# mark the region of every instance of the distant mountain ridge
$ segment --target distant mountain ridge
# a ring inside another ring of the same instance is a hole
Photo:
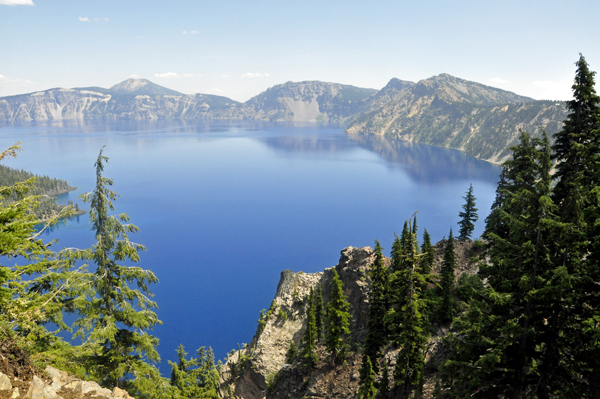
[[[128,79],[109,88],[89,87],[68,89],[60,88],[26,94],[0,98],[0,121],[19,122],[76,119],[145,119],[178,118],[201,119],[244,119],[280,122],[312,122],[345,124],[349,134],[373,134],[457,149],[484,160],[499,162],[509,157],[508,148],[516,142],[520,130],[524,130],[535,136],[541,135],[541,127],[550,135],[559,131],[566,116],[565,102],[539,101],[507,91],[462,79],[446,74],[441,74],[415,83],[394,78],[380,90],[319,81],[288,82],[274,86],[243,103],[220,96],[201,94],[186,95],[153,83],[146,79]]]
[[[561,129],[563,121],[566,117],[565,103],[558,101],[539,101],[510,92],[461,79],[446,74],[442,74],[419,82],[409,90],[405,91],[379,108],[356,118],[348,125],[347,132],[351,134],[372,134],[462,150],[468,154],[487,161],[500,162],[508,158],[510,154],[509,148],[517,144],[519,132],[523,130],[536,137],[542,135],[542,128],[550,136]]]

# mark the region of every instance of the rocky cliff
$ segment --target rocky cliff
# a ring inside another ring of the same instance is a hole
[[[478,158],[493,162],[501,162],[510,156],[508,148],[517,144],[520,131],[526,131],[533,136],[540,136],[543,128],[549,136],[562,129],[562,122],[566,117],[565,102],[537,101],[530,98],[519,96],[513,93],[443,74],[419,82],[378,109],[360,116],[348,126],[347,132],[353,134],[372,134],[398,138],[402,140],[458,149]]]
[[[357,399],[358,383],[358,373],[361,363],[361,346],[365,336],[368,311],[368,295],[371,283],[368,273],[375,259],[374,251],[370,247],[360,248],[349,247],[342,250],[340,259],[335,268],[344,284],[344,291],[350,304],[350,351],[342,364],[331,367],[323,344],[317,347],[320,359],[315,370],[308,373],[296,360],[291,364],[286,364],[286,354],[292,342],[299,348],[306,326],[306,313],[310,289],[321,285],[325,304],[329,301],[333,267],[318,273],[307,274],[302,272],[294,273],[288,269],[282,272],[276,295],[266,316],[260,324],[254,337],[246,347],[230,355],[221,372],[221,397],[250,399],[277,398],[298,399],[308,397]],[[471,242],[456,241],[457,268],[456,275],[476,272],[473,260],[473,250]],[[438,273],[447,241],[443,240],[435,246],[436,258],[433,269]],[[431,342],[428,359],[436,359],[439,338]],[[388,347],[384,356],[393,367],[396,352],[396,348]],[[426,385],[426,397],[430,397],[433,389],[433,381],[430,374]],[[385,259],[385,264],[389,267],[389,259]]]
[[[0,121],[19,122],[77,119],[140,120],[184,118],[191,119],[246,119],[277,122],[314,122],[347,124],[347,133],[377,135],[461,150],[470,155],[492,162],[501,162],[510,156],[509,147],[517,144],[519,132],[526,131],[533,136],[541,136],[541,129],[545,129],[549,136],[560,130],[566,115],[565,103],[554,101],[538,101],[506,91],[461,79],[446,74],[442,74],[416,83],[393,79],[380,91],[347,85],[317,81],[289,82],[274,86],[244,103],[240,103],[225,97],[201,94],[185,95],[142,79],[129,79],[108,89],[93,87],[69,89],[54,89],[28,94],[0,98]]]

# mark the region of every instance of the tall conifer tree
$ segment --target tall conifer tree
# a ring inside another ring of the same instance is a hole
[[[396,366],[394,372],[394,377],[396,384],[396,398],[401,399],[410,396],[411,392],[417,387],[422,380],[422,375],[425,359],[425,345],[427,341],[427,333],[424,328],[424,322],[422,311],[425,305],[421,295],[419,287],[424,284],[424,277],[419,271],[419,266],[421,254],[419,254],[416,233],[412,228],[408,227],[409,235],[403,261],[404,269],[394,272],[391,302],[392,310],[388,316],[393,340],[400,348],[396,360]]]
[[[444,323],[449,322],[453,319],[456,308],[455,302],[453,294],[455,279],[456,260],[454,240],[452,230],[451,228],[450,231],[448,241],[444,250],[444,254],[441,272],[441,291],[440,314],[441,321]]]
[[[300,353],[303,363],[306,368],[311,369],[315,366],[318,361],[318,356],[316,350],[316,342],[317,336],[315,312],[314,299],[314,293],[312,287],[308,297],[307,320],[307,324],[302,343],[303,345]]]
[[[326,346],[331,355],[331,365],[335,364],[336,359],[345,344],[344,337],[350,333],[349,326],[349,304],[343,291],[343,284],[335,268],[332,270],[333,276],[331,286],[331,294],[329,303],[327,305],[327,324],[328,328],[326,340]]]
[[[460,227],[459,232],[459,239],[464,241],[471,238],[473,232],[475,227],[475,223],[478,219],[477,209],[475,201],[476,199],[473,193],[473,187],[471,183],[469,190],[463,198],[466,202],[463,206],[463,211],[458,214],[461,219],[458,223]]]
[[[359,373],[360,378],[359,383],[360,387],[358,393],[358,399],[374,399],[376,393],[375,384],[375,380],[376,374],[373,369],[369,356],[367,354],[363,354],[362,363]]]
[[[365,339],[364,348],[365,354],[370,358],[373,369],[377,374],[378,371],[378,361],[381,350],[387,341],[387,326],[385,322],[385,316],[388,310],[389,305],[388,290],[388,272],[384,265],[381,245],[378,240],[375,240],[375,260],[370,275],[372,283],[369,295],[369,310],[367,324],[367,331]]]
[[[325,312],[322,294],[321,284],[319,283],[315,292],[315,317],[316,335],[317,341],[321,341],[322,336],[324,331],[324,326]]]
[[[512,148],[513,157],[503,164],[503,181],[497,190],[501,190],[485,233],[490,243],[489,256],[493,265],[481,264],[479,276],[487,281],[487,289],[470,302],[468,311],[455,322],[456,333],[448,336],[449,344],[453,349],[444,367],[444,381],[454,396],[463,397],[477,393],[483,397],[548,398],[559,380],[563,382],[561,394],[571,397],[566,385],[573,384],[573,380],[557,362],[549,369],[546,363],[552,363],[549,353],[555,351],[567,361],[568,355],[560,347],[560,341],[551,341],[549,321],[556,303],[556,296],[562,290],[555,280],[564,276],[553,264],[549,245],[554,238],[554,230],[559,227],[554,220],[555,206],[550,198],[551,183],[550,176],[551,163],[549,142],[544,133],[542,139],[531,139],[527,133],[521,133],[519,145]],[[547,379],[551,374],[554,381]]]
[[[106,386],[116,386],[128,388],[132,392],[147,392],[156,389],[156,384],[165,384],[155,366],[151,365],[148,361],[157,362],[161,360],[155,348],[158,344],[158,339],[147,332],[154,326],[161,323],[152,309],[157,307],[156,303],[149,299],[152,295],[148,285],[159,281],[151,271],[132,266],[126,266],[119,263],[126,261],[139,262],[139,251],[145,250],[144,246],[129,241],[129,234],[138,232],[138,228],[129,222],[127,214],[111,215],[114,210],[113,202],[119,196],[108,188],[113,185],[113,180],[103,177],[104,164],[109,160],[101,151],[94,165],[96,172],[96,183],[93,191],[81,196],[84,201],[90,203],[89,217],[97,241],[90,250],[72,252],[75,256],[91,260],[96,266],[95,272],[88,275],[88,298],[81,298],[76,304],[81,316],[74,322],[78,330],[77,335],[83,338],[85,346],[94,352],[88,370],[89,375]]]
[[[421,263],[421,273],[425,275],[430,274],[432,269],[435,257],[435,253],[433,245],[432,245],[430,236],[426,228],[423,235],[423,242],[421,247],[421,251],[422,255],[420,265]]]

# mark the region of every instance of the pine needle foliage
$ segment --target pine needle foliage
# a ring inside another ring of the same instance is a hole
[[[369,357],[374,371],[378,373],[378,363],[381,351],[387,342],[388,338],[387,326],[385,322],[385,317],[389,307],[389,296],[388,292],[389,286],[389,274],[387,269],[384,265],[383,259],[382,248],[378,240],[375,240],[375,261],[369,274],[372,282],[369,294],[369,306],[367,324],[366,326],[367,330],[364,345],[365,354]]]
[[[331,271],[333,275],[331,285],[331,291],[330,300],[327,305],[327,328],[326,345],[331,357],[331,365],[335,364],[337,358],[345,344],[344,340],[346,335],[350,334],[349,325],[350,314],[349,313],[349,304],[346,299],[343,289],[343,284],[335,268]]]
[[[477,209],[475,204],[476,199],[473,193],[473,188],[472,183],[468,191],[463,199],[465,200],[465,204],[463,206],[463,211],[459,212],[459,216],[461,219],[458,223],[460,227],[459,232],[459,239],[463,241],[473,238],[471,237],[475,227],[475,223],[478,219]]]
[[[433,246],[431,242],[431,238],[426,228],[423,234],[423,242],[421,247],[421,251],[422,255],[420,265],[421,272],[424,276],[430,274],[432,269],[435,257],[435,251]]]
[[[576,382],[567,370],[553,359],[558,353],[562,358],[561,363],[566,365],[570,356],[565,352],[558,337],[554,337],[549,319],[557,308],[565,305],[556,301],[564,287],[564,273],[552,263],[551,246],[556,231],[562,228],[555,220],[556,207],[550,198],[551,184],[550,173],[551,165],[549,141],[545,135],[540,139],[531,139],[527,133],[521,133],[519,145],[512,148],[513,158],[503,164],[503,182],[497,189],[503,191],[493,209],[494,214],[487,226],[486,235],[490,241],[489,256],[493,265],[482,264],[479,273],[481,279],[487,281],[487,288],[471,301],[468,309],[457,321],[455,334],[448,334],[447,343],[453,350],[443,367],[444,384],[454,397],[466,397],[477,393],[483,397],[546,398],[557,392],[552,386],[561,379],[563,397],[577,397],[571,389]]]
[[[383,369],[382,373],[382,377],[379,383],[379,388],[376,397],[376,399],[388,399],[388,398],[390,391],[389,370],[388,366],[387,361],[384,361]]]
[[[318,356],[316,350],[316,344],[317,336],[315,312],[314,297],[313,289],[312,288],[308,297],[307,320],[307,324],[302,343],[302,348],[300,354],[304,367],[310,369],[314,368],[318,361]]]
[[[315,297],[314,302],[315,300],[315,319],[316,333],[317,341],[320,342],[322,338],[324,331],[325,311],[323,298],[322,293],[321,285],[318,283],[317,288],[314,292]]]
[[[154,326],[161,323],[153,309],[158,306],[150,298],[149,284],[158,282],[157,277],[150,271],[120,263],[127,261],[139,262],[139,253],[146,248],[129,240],[129,234],[139,231],[126,214],[110,215],[114,210],[113,202],[119,196],[108,188],[113,185],[113,180],[102,176],[107,159],[101,151],[94,165],[96,172],[96,183],[93,191],[82,195],[83,201],[90,204],[89,217],[97,242],[88,250],[71,250],[65,254],[73,259],[83,259],[95,263],[95,271],[86,275],[89,288],[87,295],[75,302],[80,316],[74,323],[77,329],[76,335],[82,339],[84,348],[92,353],[87,362],[87,375],[107,387],[118,386],[146,396],[160,396],[168,384],[151,362],[160,362],[160,357],[155,348],[158,344],[158,339],[147,332]]]
[[[45,223],[39,231],[36,227],[40,222],[34,214],[40,202],[40,195],[30,195],[36,184],[37,178],[32,176],[26,180],[0,187],[0,256],[4,259],[15,259],[10,266],[0,266],[0,321],[2,328],[0,339],[10,337],[18,342],[35,355],[65,347],[64,343],[44,326],[51,323],[59,327],[57,331],[70,329],[63,321],[63,315],[68,304],[81,288],[82,283],[77,270],[72,270],[72,264],[60,258],[51,248],[52,243],[45,243],[40,237],[45,230],[62,218],[72,215],[72,207],[68,207]],[[0,161],[17,155],[21,149],[20,142],[0,153]]]
[[[363,354],[362,363],[359,373],[359,383],[360,387],[358,393],[358,399],[374,399],[376,392],[375,383],[375,379],[376,375],[373,369],[369,356],[367,354]]]
[[[452,321],[456,311],[456,305],[453,292],[455,283],[455,278],[456,260],[454,240],[452,229],[450,229],[448,240],[444,252],[443,261],[441,271],[441,298],[439,312],[440,322],[445,323]]]
[[[425,283],[425,278],[419,271],[420,255],[415,231],[407,221],[405,225],[409,234],[405,246],[402,260],[403,268],[395,272],[392,278],[391,290],[391,310],[388,316],[391,336],[395,343],[400,349],[396,358],[396,366],[394,372],[394,379],[398,397],[409,397],[414,390],[419,388],[425,360],[425,346],[428,339],[428,334],[425,328],[425,322],[422,312],[426,305],[425,301],[423,300],[420,287]]]
[[[193,398],[202,399],[216,399],[220,396],[218,394],[219,380],[219,373],[214,362],[214,355],[211,348],[200,347],[197,351],[197,358],[186,359],[187,354],[182,344],[177,350],[178,362],[169,362],[172,368],[170,384],[174,389],[172,396],[175,399]]]

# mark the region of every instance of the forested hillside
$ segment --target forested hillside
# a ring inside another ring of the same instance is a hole
[[[65,205],[57,203],[55,196],[66,193],[76,189],[68,185],[66,180],[59,179],[46,176],[37,176],[32,173],[22,170],[17,170],[0,164],[0,187],[7,186],[12,186],[16,184],[32,178],[36,180],[28,194],[40,196],[40,201],[36,208],[32,212],[41,220],[46,220],[56,214],[59,214],[65,207]],[[14,201],[18,200],[19,196],[18,192],[13,192],[4,199],[8,201]]]

